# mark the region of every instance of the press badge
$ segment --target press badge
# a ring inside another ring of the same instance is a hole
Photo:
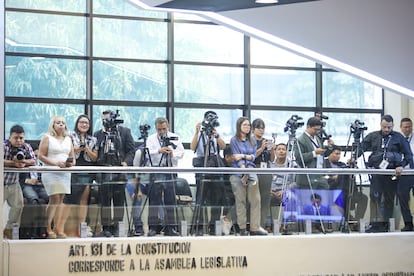
[[[267,162],[261,162],[260,164],[260,168],[267,168]]]
[[[389,164],[389,162],[388,161],[384,159],[385,160],[381,160],[383,161],[379,164],[379,168],[382,169],[387,169],[387,168]]]

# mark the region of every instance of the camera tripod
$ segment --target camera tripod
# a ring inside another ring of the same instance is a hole
[[[137,196],[140,189],[141,182],[141,178],[139,173],[135,174],[136,184],[134,191],[135,197],[133,204],[132,214],[133,220],[132,219],[129,227],[130,231],[130,235],[132,235],[132,224],[135,223],[135,220],[138,220],[138,224],[135,224],[135,226],[139,225],[142,228],[143,225],[142,218],[143,211],[146,205],[148,200],[148,196],[145,197],[145,200],[142,206],[136,207],[135,206],[136,201],[138,200]],[[134,166],[138,165],[140,167],[153,167],[152,161],[149,152],[147,145],[147,141],[148,133],[145,131],[141,133],[141,137],[138,139],[144,139],[143,144],[136,150],[139,151],[139,161],[137,165],[134,159]],[[138,212],[135,208],[139,208],[139,209],[139,213],[137,217],[134,217],[133,213]],[[147,194],[149,192],[144,192]]]
[[[217,181],[216,177],[213,175],[207,178],[207,174],[196,174],[196,178],[199,178],[200,184],[197,188],[196,202],[195,207],[193,213],[191,226],[190,233],[192,235],[197,235],[200,230],[200,223],[204,234],[204,218],[207,219],[207,214],[206,214],[204,198],[205,186],[206,182],[210,182]],[[213,138],[213,133],[210,131],[201,130],[199,138],[197,144],[195,148],[195,153],[196,152],[202,140],[203,144],[203,151],[204,155],[203,160],[203,167],[211,167],[209,163],[209,157],[217,158],[213,161],[216,168],[220,163],[219,158],[220,158],[217,144]],[[217,216],[217,206],[211,206],[211,221],[213,218],[213,216]],[[217,219],[221,218],[219,214]]]
[[[344,199],[345,204],[343,221],[340,226],[342,232],[351,233],[350,223],[360,223],[357,221],[352,221],[350,213],[351,206],[357,203],[356,208],[355,206],[356,219],[359,219],[363,217],[361,211],[365,212],[366,206],[361,209],[360,202],[361,198],[359,198],[358,202],[353,202],[355,201],[354,197],[362,194],[361,185],[358,192],[356,185],[356,177],[353,173],[353,175],[349,176],[348,181],[343,188],[344,192]],[[349,168],[358,168],[357,163],[358,157],[362,151],[361,148],[361,139],[362,131],[358,130],[353,131],[351,130],[348,140],[347,144],[348,146],[352,133],[354,140],[351,146],[351,158],[349,164]],[[363,159],[365,165],[365,158],[362,152]],[[361,176],[359,173],[360,182],[362,182]],[[346,150],[343,155],[346,156]],[[357,195],[354,193],[357,192]]]
[[[120,173],[109,173],[102,175],[101,180],[102,184],[100,188],[101,206],[100,210],[101,222],[104,227],[109,227],[112,221],[111,216],[112,218],[111,204],[114,204],[114,221],[124,217],[123,216],[124,210],[120,210],[121,205],[116,205],[121,203],[126,210],[128,210],[127,202],[125,192],[125,185],[127,181],[127,175]],[[113,128],[106,132],[103,132],[104,136],[103,144],[103,153],[102,160],[99,162],[104,166],[120,166],[121,162],[119,150],[121,149],[121,137],[118,128]],[[129,226],[131,220],[128,211],[127,212],[127,221]]]

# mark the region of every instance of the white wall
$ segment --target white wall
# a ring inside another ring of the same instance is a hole
[[[221,12],[220,15],[227,17],[313,51],[370,73],[393,83],[409,89],[410,95],[414,95],[414,79],[412,75],[414,71],[414,37],[413,33],[414,21],[412,14],[414,10],[414,1],[410,0],[323,0],[311,2],[261,8]]]

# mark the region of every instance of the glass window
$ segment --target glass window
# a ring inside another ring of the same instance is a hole
[[[251,121],[257,118],[262,119],[265,123],[265,130],[264,137],[268,139],[272,139],[272,137],[275,137],[275,143],[288,143],[289,139],[289,132],[294,131],[297,137],[303,133],[306,127],[306,123],[309,117],[315,116],[313,112],[295,111],[273,111],[255,110],[251,110]],[[295,128],[287,127],[287,122],[293,115],[297,115],[300,119],[297,120],[298,124],[302,122],[304,126]]]
[[[176,65],[174,75],[174,85],[175,101],[180,102],[203,103],[226,104],[243,104],[243,99],[244,88],[243,83],[243,69],[241,68],[206,66]]]
[[[353,108],[378,109],[382,109],[382,89],[379,87],[360,79],[344,73],[336,72],[323,72],[323,107],[330,107]]]
[[[128,20],[110,19],[94,18],[93,22],[94,26],[93,35],[93,52],[95,56],[118,58],[143,59],[167,60],[167,22],[142,21]]]
[[[111,100],[148,101],[167,101],[167,67],[165,64],[151,63],[116,62],[108,61],[94,61],[93,66],[93,79],[94,83],[93,88],[94,99]]]
[[[8,137],[10,128],[16,124],[22,125],[25,130],[25,140],[40,140],[43,134],[47,132],[50,120],[56,115],[63,116],[66,120],[68,130],[74,130],[74,122],[79,115],[84,113],[84,106],[72,104],[71,105],[55,103],[51,104],[39,103],[27,103],[5,102],[5,139]]]
[[[18,12],[6,12],[6,33],[5,50],[9,52],[19,52],[49,54],[76,55],[85,55],[86,49],[86,17],[45,14],[37,14]]]
[[[254,105],[265,105],[288,106],[315,106],[316,102],[316,92],[315,72],[311,71],[283,70],[259,69],[251,69],[251,103]]]
[[[87,0],[38,0],[34,1],[22,0],[6,0],[5,5],[8,8],[21,8],[25,9],[46,10],[56,11],[73,12],[86,12],[86,4]]]
[[[251,38],[251,63],[254,65],[261,65],[280,66],[303,67],[315,67],[315,62],[280,48],[264,41],[253,38]]]
[[[102,128],[102,123],[101,116],[103,111],[108,110],[112,110],[114,111],[119,110],[119,117],[116,118],[119,120],[123,120],[123,122],[119,124],[124,127],[130,128],[134,141],[144,141],[141,138],[140,126],[147,124],[151,127],[148,132],[149,136],[155,132],[154,122],[157,117],[166,117],[166,109],[164,108],[155,107],[123,106],[112,106],[94,105],[93,120],[93,132],[94,132]]]
[[[174,56],[176,60],[185,61],[215,62],[218,63],[234,63],[243,64],[243,34],[232,30],[223,26],[199,24],[174,23]]]
[[[226,143],[229,143],[232,136],[234,136],[236,131],[236,122],[238,118],[242,116],[242,111],[237,109],[233,109],[229,110],[225,109],[200,109],[178,108],[174,108],[174,120],[175,132],[180,135],[183,142],[187,143],[191,143],[192,139],[194,135],[197,123],[201,123],[203,121],[204,113],[209,110],[212,110],[217,113],[219,125],[217,128],[217,130],[220,135]],[[206,125],[202,128],[206,131]]]
[[[104,14],[124,16],[136,16],[140,17],[159,18],[167,18],[167,12],[152,11],[148,10],[144,10],[128,1],[110,0],[93,0],[93,12],[97,14]]]
[[[327,134],[332,136],[334,143],[340,145],[346,145],[351,146],[353,141],[355,137],[354,133],[351,133],[351,124],[358,120],[363,123],[366,128],[367,126],[367,131],[363,131],[361,134],[361,138],[365,137],[369,132],[380,130],[381,113],[343,113],[323,112],[324,115],[328,116],[328,120],[324,120],[326,123],[325,129]]]
[[[49,98],[54,97],[61,98],[86,99],[86,62],[83,60],[75,60],[34,57],[27,57],[7,56],[5,69],[6,73],[5,78],[6,96],[25,97],[32,97]]]

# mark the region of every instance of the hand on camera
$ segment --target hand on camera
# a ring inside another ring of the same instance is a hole
[[[317,155],[323,154],[323,153],[327,150],[322,148],[317,148],[316,147],[315,152]]]

